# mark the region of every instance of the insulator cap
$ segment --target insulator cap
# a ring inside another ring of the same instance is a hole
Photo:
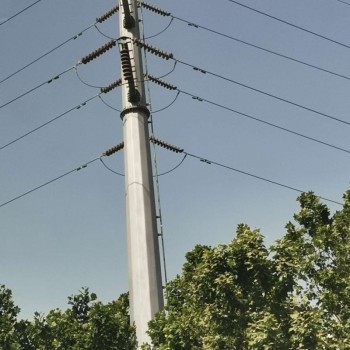
[[[163,10],[147,3],[141,1],[140,0],[139,5],[153,12],[163,16],[170,16],[171,14],[172,13]]]
[[[149,74],[147,74],[146,77],[147,78],[151,81],[167,89],[172,90],[176,90],[177,88],[177,87],[164,81]]]
[[[116,6],[109,11],[103,15],[97,18],[96,17],[96,21],[97,23],[101,23],[103,22],[119,11],[119,6]]]
[[[155,55],[163,58],[167,60],[169,59],[173,59],[173,57],[174,57],[172,53],[168,53],[164,51],[162,51],[150,45],[145,43],[138,39],[135,39],[134,41],[136,45],[142,48]]]
[[[184,151],[184,149],[178,147],[167,143],[158,139],[153,136],[150,136],[150,140],[151,142],[176,153],[183,153]]]
[[[115,153],[123,149],[124,147],[124,142],[122,142],[104,152],[102,155],[103,156],[110,156]]]
[[[82,64],[86,64],[100,56],[109,50],[116,45],[116,40],[110,40],[110,41],[81,59],[80,61]]]
[[[105,87],[102,87],[100,90],[101,93],[105,93],[105,94],[109,92],[122,84],[122,80],[120,79],[117,80],[109,85]]]

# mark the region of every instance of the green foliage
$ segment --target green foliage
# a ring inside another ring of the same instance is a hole
[[[182,273],[169,283],[166,288],[167,306],[149,323],[149,332],[153,345],[143,345],[143,350],[345,350],[350,349],[350,190],[344,196],[344,207],[332,216],[327,206],[312,193],[304,193],[299,197],[300,209],[294,216],[294,221],[287,224],[285,235],[269,248],[265,247],[263,237],[259,231],[242,224],[237,227],[236,237],[228,244],[211,247],[199,245],[187,254]],[[11,291],[0,285],[0,350],[134,350],[136,346],[135,333],[129,323],[128,308],[128,297],[124,294],[117,300],[107,304],[99,302],[96,295],[83,288],[79,293],[68,298],[69,308],[64,311],[57,309],[50,311],[47,316],[36,313],[33,322],[18,320],[19,308],[13,304]]]
[[[3,285],[0,285],[0,349],[7,350],[11,350],[16,349],[15,338],[17,320],[17,316],[20,310],[16,305],[15,307],[12,297],[12,292]]]
[[[344,207],[331,217],[329,209],[312,193],[304,193],[298,199],[300,203],[300,210],[294,217],[295,222],[286,224],[286,235],[268,249],[263,245],[263,237],[258,230],[251,230],[247,225],[239,225],[235,239],[229,244],[216,247],[198,246],[186,256],[187,260],[183,268],[182,274],[169,283],[166,290],[168,302],[166,308],[151,322],[149,331],[154,349],[163,350],[211,349],[230,350],[238,349],[243,350],[350,349],[350,191],[344,195]]]
[[[71,307],[65,311],[57,309],[50,311],[47,316],[35,313],[33,322],[16,320],[19,310],[13,303],[10,291],[3,286],[0,289],[0,350],[122,350],[134,350],[136,346],[135,333],[130,324],[128,312],[129,308],[128,296],[123,294],[115,301],[105,304],[97,301],[97,296],[86,288],[82,289],[79,294],[68,297],[68,303]]]

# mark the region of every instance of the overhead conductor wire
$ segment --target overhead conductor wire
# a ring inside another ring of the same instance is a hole
[[[248,42],[218,31],[192,22],[182,18],[178,17],[172,15],[172,19],[173,18],[181,22],[187,23],[191,27],[204,30],[210,32],[214,34],[237,42],[260,50],[277,56],[286,59],[306,66],[332,75],[345,79],[350,80],[350,77],[339,73],[334,72],[330,70],[300,60],[265,48]]]
[[[96,159],[91,160],[79,167],[69,171],[54,178],[38,186],[19,195],[1,204],[0,203],[0,208],[1,208],[17,200],[46,186],[61,179],[74,172],[79,171],[85,168],[90,164],[100,159],[100,157],[94,158]]]
[[[175,58],[172,53],[165,52],[158,49],[142,41],[135,40],[135,44],[141,47],[155,55],[159,56],[167,60],[171,59],[180,63],[184,65],[192,67],[195,70],[200,72],[204,74],[208,74],[229,82],[243,87],[262,94],[278,100],[283,102],[314,113],[337,122],[345,124],[350,125],[350,122],[333,116],[329,114],[319,111],[313,108],[308,107],[292,101],[275,95],[271,93],[261,90],[243,83],[223,76],[218,74],[198,67],[189,63],[180,60]]]
[[[158,235],[160,238],[162,249],[163,270],[164,274],[164,286],[166,286],[168,282],[166,258],[164,236],[164,229],[162,217],[161,203],[160,194],[160,189],[158,169],[156,153],[155,145],[153,143],[153,165],[155,173],[154,175],[156,192],[157,192],[157,212],[158,210],[157,218],[159,221],[159,231]],[[154,134],[154,127],[152,111],[152,105],[150,89],[148,81],[146,80],[148,102],[151,114],[150,115],[150,125],[151,133]],[[148,68],[147,55],[146,50],[143,50],[144,58],[144,64],[146,76],[148,73]],[[141,10],[142,36],[144,42],[145,40],[143,10],[141,5]],[[165,30],[158,34],[158,35],[164,32]],[[171,22],[170,24],[166,29],[170,26]]]
[[[81,36],[87,31],[93,27],[95,27],[98,31],[97,23],[101,23],[108,19],[109,18],[118,11],[118,7],[116,6],[109,11],[105,14],[97,18],[95,22],[79,32],[75,35],[69,38],[47,52],[43,54],[27,64],[16,71],[12,73],[8,76],[0,80],[0,84],[4,82],[12,77],[30,66],[63,46],[69,42],[75,40]],[[104,35],[101,31],[100,33]],[[38,2],[42,0],[37,1]]]
[[[153,138],[153,143],[172,151],[176,153],[181,153],[189,157],[197,159],[206,164],[210,165],[214,165],[218,166],[227,170],[233,171],[259,180],[291,190],[301,193],[307,192],[291,186],[269,179],[265,178],[261,176],[244,171],[225,164],[221,163],[190,153],[179,147],[168,144],[157,139]],[[341,205],[343,204],[339,202],[325,197],[318,197],[324,200],[337,204]]]
[[[17,142],[35,132],[50,124],[68,114],[74,110],[79,109],[83,107],[89,102],[97,97],[99,97],[100,93],[90,98],[68,110],[48,121],[29,131],[22,135],[7,143],[2,146],[0,146],[0,151]]]
[[[58,79],[63,75],[71,70],[75,68],[75,66],[69,68],[50,79],[42,83],[41,83],[33,88],[7,102],[1,105],[0,104],[0,109],[5,107],[10,104],[16,101],[34,91],[38,89],[44,85],[49,84]]]
[[[218,103],[195,95],[189,92],[182,90],[177,87],[167,83],[161,80],[150,75],[148,75],[148,79],[153,82],[166,88],[170,90],[175,90],[188,96],[193,97],[191,98],[200,102],[205,102],[219,108],[229,111],[238,115],[255,121],[292,134],[309,140],[343,152],[350,154],[350,150],[340,147],[334,145],[323,141],[300,133],[286,128],[273,123],[268,122],[264,120],[236,110],[227,106]]]
[[[94,26],[94,24],[84,29],[79,33],[66,40],[52,49],[35,59],[27,64],[16,71],[12,73],[8,76],[7,77],[0,80],[0,84],[4,82],[32,65],[42,59],[55,51],[69,42],[73,40],[75,40],[79,37],[85,32]]]
[[[43,0],[38,0],[36,1],[30,5],[26,7],[20,11],[8,18],[2,22],[0,22],[0,26],[8,22],[22,13],[26,11],[35,5],[42,1]]]
[[[310,30],[294,24],[286,21],[274,16],[246,5],[234,0],[227,0],[230,2],[250,10],[280,22],[288,25],[295,28],[313,35],[315,36],[323,39],[341,46],[348,48],[350,48],[350,46],[325,36],[317,33]]]

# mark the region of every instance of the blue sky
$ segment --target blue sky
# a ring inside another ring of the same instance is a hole
[[[56,307],[65,308],[68,296],[87,285],[104,301],[112,300],[127,289],[127,266],[123,178],[110,172],[98,161],[85,168],[0,208],[1,237],[0,254],[0,282],[13,290],[15,300],[22,310],[21,316],[31,318],[34,311],[46,312]],[[189,153],[303,190],[311,190],[321,196],[341,202],[343,192],[349,188],[349,154],[296,136],[243,117],[181,93],[172,106],[153,115],[155,136],[183,148]],[[185,253],[199,243],[213,245],[227,243],[234,237],[236,225],[243,222],[262,231],[268,244],[283,235],[285,226],[297,209],[296,192],[188,157],[177,170],[159,178],[168,274],[170,278],[181,272]],[[350,81],[265,52],[174,19],[165,32],[148,40],[150,44],[172,53],[179,60],[321,112],[349,122],[350,100],[348,96]],[[77,167],[97,157],[107,149],[122,141],[122,127],[119,114],[96,98],[79,110],[75,110],[44,128],[0,151],[0,204]],[[307,33],[237,5],[227,0],[210,1],[206,0],[155,0],[151,3],[170,12],[175,16],[239,39],[349,77],[350,49]],[[70,0],[42,1],[0,27],[0,81],[38,57],[93,24],[96,18],[115,6],[115,1]],[[174,71],[163,79],[189,93],[350,151],[349,126],[212,76],[178,63]],[[38,126],[96,95],[99,90],[82,84],[72,69],[52,83],[44,86],[0,109],[0,147]],[[267,0],[263,1],[247,0],[242,3],[348,45],[350,6],[336,0]],[[73,66],[84,56],[109,40],[92,28],[48,56],[0,84],[0,106]],[[114,48],[103,56],[78,70],[82,79],[92,85],[105,86],[120,77],[118,49]],[[143,22],[145,38],[161,32],[171,20],[143,10]],[[170,104],[177,94],[150,83],[152,109],[156,111]],[[159,173],[169,171],[181,161],[182,156],[156,148]],[[161,76],[171,71],[175,63],[147,54],[147,64],[150,74]],[[25,0],[17,1],[3,0],[0,15],[1,22],[34,2]],[[118,15],[98,26],[108,36],[118,38]],[[122,152],[105,160],[112,169],[123,173],[123,156]],[[114,91],[104,97],[107,103],[117,109],[121,106],[120,91]],[[330,202],[332,212],[341,207]]]

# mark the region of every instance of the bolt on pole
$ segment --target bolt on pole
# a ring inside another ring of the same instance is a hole
[[[156,215],[149,136],[148,121],[150,114],[146,104],[142,58],[140,48],[133,43],[140,37],[137,0],[120,0],[119,4],[120,8],[120,34],[119,45],[121,57],[122,75],[122,109],[121,118],[123,123],[124,145],[126,216],[128,244],[129,284],[130,309],[131,323],[136,325],[136,334],[139,347],[150,340],[147,334],[148,322],[153,319],[155,314],[164,307],[159,248]]]

